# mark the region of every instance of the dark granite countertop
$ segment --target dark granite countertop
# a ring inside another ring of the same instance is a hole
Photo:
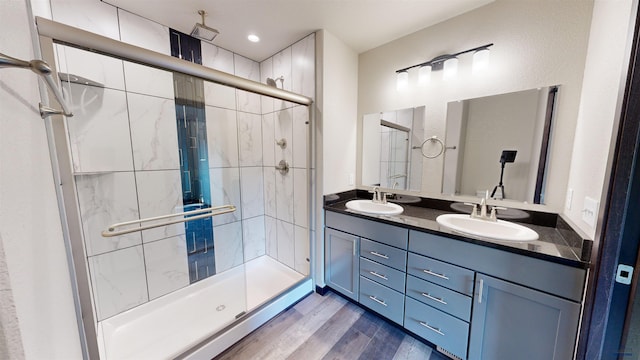
[[[324,209],[367,219],[375,219],[382,222],[415,230],[441,235],[476,244],[486,246],[519,254],[538,258],[575,267],[588,268],[589,262],[590,240],[576,241],[576,233],[559,217],[554,215],[555,222],[545,218],[544,225],[509,220],[530,228],[536,231],[540,235],[537,241],[517,242],[501,241],[459,233],[439,225],[436,221],[437,216],[448,213],[456,213],[453,209],[445,210],[441,206],[425,207],[425,202],[408,204],[400,203],[404,210],[402,214],[393,216],[368,214],[360,213],[346,208],[346,201],[357,198],[352,193],[348,196],[340,195],[331,195],[325,198]],[[549,222],[554,222],[554,226],[550,226]]]

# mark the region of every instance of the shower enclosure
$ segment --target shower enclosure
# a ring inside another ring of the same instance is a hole
[[[76,284],[80,329],[86,339],[85,354],[108,359],[149,357],[158,358],[209,358],[225,346],[215,344],[217,340],[240,336],[236,328],[247,330],[296,299],[286,294],[305,294],[312,291],[310,242],[311,216],[311,99],[298,95],[38,18],[43,54],[48,63],[55,63],[65,98],[75,116],[50,118],[48,124],[50,147],[61,185],[58,191],[60,206],[65,218],[71,272]],[[261,103],[272,101],[274,106],[263,113]],[[287,164],[287,171],[282,170],[281,161]]]

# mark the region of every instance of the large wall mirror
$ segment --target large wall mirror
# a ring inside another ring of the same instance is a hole
[[[548,152],[552,126],[555,100],[558,90],[558,86],[554,86],[451,102],[447,106],[446,133],[447,150],[444,154],[444,161],[442,193],[446,195],[466,195],[482,197],[487,191],[492,198],[540,204],[544,203],[547,164],[551,160]]]
[[[423,163],[443,156],[442,176],[442,195],[484,196],[487,191],[492,198],[544,205],[546,174],[551,159],[549,149],[555,102],[559,86],[545,87],[451,102],[447,103],[446,124],[446,136],[443,140],[425,133],[425,106],[367,114],[363,118],[362,161],[362,184],[397,190],[421,191],[422,185],[422,175]]]

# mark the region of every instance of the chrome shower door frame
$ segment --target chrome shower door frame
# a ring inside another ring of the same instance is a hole
[[[309,114],[307,125],[307,162],[308,206],[310,253],[310,276],[313,282],[315,278],[314,258],[316,256],[311,235],[314,228],[313,185],[311,174],[313,151],[313,102],[311,98],[222,72],[149,50],[131,45],[36,16],[39,44],[43,59],[51,65],[53,77],[57,77],[54,42],[83,49],[161,69],[177,72],[258,94],[306,106]],[[69,146],[63,116],[58,114],[46,117],[45,124],[61,220],[78,326],[84,359],[99,359],[97,323],[93,307],[91,284],[88,274],[88,265],[83,242],[80,214],[70,156],[57,156],[68,153]],[[51,92],[48,97],[56,99]]]

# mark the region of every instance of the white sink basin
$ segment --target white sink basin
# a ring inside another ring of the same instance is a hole
[[[370,200],[351,200],[346,203],[346,207],[352,210],[364,213],[380,215],[397,215],[402,213],[404,209],[400,206],[396,204],[388,202],[384,204],[380,203],[375,203]]]
[[[500,220],[495,222],[481,219],[471,218],[470,215],[458,214],[445,214],[437,217],[436,220],[442,226],[461,233],[505,241],[516,241],[520,242],[538,240],[538,233],[529,228],[511,222]]]

